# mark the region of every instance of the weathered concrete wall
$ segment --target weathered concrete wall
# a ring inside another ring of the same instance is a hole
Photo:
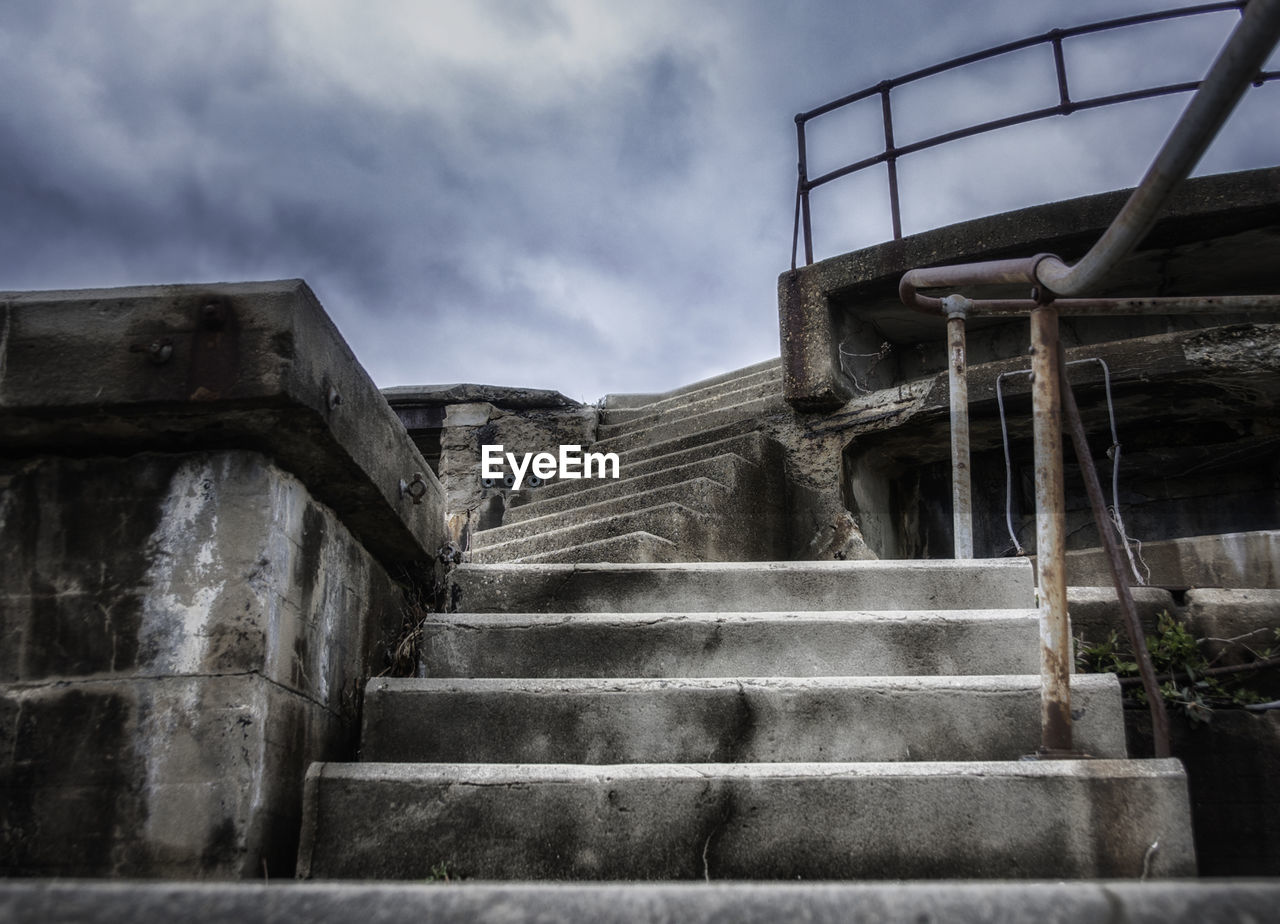
[[[916,267],[1055,252],[1072,261],[1084,253],[1119,210],[1128,193],[1116,191],[956,224],[822,261],[779,277],[779,311],[785,399],[796,411],[779,436],[799,477],[819,492],[837,483],[870,551],[885,558],[946,557],[952,555],[948,401],[944,321],[904,307],[896,292],[903,272]],[[1063,318],[1061,335],[1070,360],[1101,356],[1110,364],[1122,454],[1121,501],[1130,534],[1143,541],[1280,527],[1280,506],[1274,487],[1275,402],[1280,394],[1280,328],[1274,315]],[[1280,168],[1192,179],[1183,185],[1152,232],[1107,280],[1101,295],[1221,295],[1280,291],[1274,248],[1280,202]],[[1012,377],[1003,383],[1012,444],[1015,542],[1005,532],[1004,456],[994,390],[996,374],[1027,368],[1026,319],[980,318],[968,323],[975,547],[981,557],[1035,549],[1026,377]],[[1071,372],[1096,458],[1111,445],[1100,369],[1082,365]],[[1073,548],[1096,547],[1098,540],[1068,451],[1068,532]],[[830,479],[833,443],[844,456],[838,479]]]
[[[945,321],[905,308],[898,299],[898,280],[911,268],[1054,253],[1071,262],[1083,255],[1121,209],[1129,191],[1117,191],[1028,208],[965,222],[848,253],[782,274],[778,282],[780,330],[786,398],[802,411],[835,410],[850,399],[887,386],[945,370]],[[1280,196],[1280,167],[1192,179],[1182,184],[1163,212],[1161,220],[1133,254],[1108,276],[1104,295],[1240,294],[1276,291],[1274,240]],[[1093,343],[1196,326],[1196,322],[1178,318],[1073,319],[1069,326],[1076,343]],[[970,323],[968,338],[972,362],[983,362],[1026,353],[1025,322],[990,320]]]
[[[302,777],[309,761],[352,752],[362,680],[376,672],[402,621],[402,592],[327,507],[316,502],[299,481],[254,452],[219,452],[88,459],[37,457],[0,464],[0,679],[4,788],[3,871],[8,874],[67,875],[259,876],[264,864],[286,874],[296,843]]]
[[[381,670],[405,620],[406,586],[429,594],[434,554],[443,540],[443,493],[407,434],[303,283],[279,283],[0,295],[0,680],[0,873],[7,875],[226,878],[290,875],[296,858],[302,782],[309,762],[353,754],[363,680]]]
[[[446,516],[450,538],[461,548],[467,548],[470,533],[502,525],[507,508],[534,500],[543,482],[526,480],[518,491],[500,480],[486,484],[481,473],[481,446],[501,445],[514,454],[546,452],[556,453],[561,445],[588,447],[597,440],[598,408],[584,405],[553,391],[466,384],[453,385],[391,388],[383,392],[418,444],[434,446],[438,454],[437,474],[444,488]]]

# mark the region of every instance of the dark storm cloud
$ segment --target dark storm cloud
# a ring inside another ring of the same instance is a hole
[[[39,288],[303,276],[310,282],[379,385],[465,380],[557,388],[590,401],[607,391],[664,389],[777,352],[775,281],[789,257],[795,155],[793,113],[914,67],[1050,28],[1148,9],[1144,0],[1084,0],[1068,5],[928,0],[849,4],[833,0],[620,4],[567,0],[449,4],[374,0],[358,6],[334,0],[160,3],[143,0],[6,0],[0,20],[0,289]],[[1134,183],[1185,99],[1105,117],[1053,120],[902,161],[903,207],[909,231],[1049,199]],[[1029,57],[895,94],[899,141],[1030,105],[1056,90],[1047,70]],[[1141,57],[1083,43],[1068,50],[1083,90],[1130,81],[1178,79],[1178,68],[1204,69],[1232,18],[1211,30],[1170,30],[1158,52]],[[884,239],[888,229],[882,169],[814,193],[820,256]],[[1275,92],[1247,107],[1205,163],[1218,170],[1276,162]],[[813,156],[836,165],[879,142],[878,105],[813,126]]]

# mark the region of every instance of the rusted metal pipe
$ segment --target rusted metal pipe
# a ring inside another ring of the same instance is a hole
[[[1170,192],[1189,174],[1249,86],[1255,80],[1280,36],[1280,0],[1249,0],[1242,17],[1140,183],[1106,231],[1085,256],[1072,267],[1057,258],[1042,260],[1036,267],[1037,282],[1059,296],[1079,295],[1095,290],[1110,270],[1133,250],[1140,240],[1149,232]]]
[[[1059,316],[1115,316],[1280,313],[1280,295],[1241,295],[1237,296],[1198,296],[1131,298],[1064,298],[1053,301]],[[1024,299],[1016,300],[971,300],[970,317],[980,317],[1027,313],[1035,307],[1034,301]]]
[[[1041,254],[1034,257],[980,262],[947,266],[918,268],[909,271],[900,279],[899,292],[900,298],[905,305],[934,313],[944,312],[942,298],[920,295],[920,289],[957,289],[981,285],[1021,285],[1025,287],[1035,286],[1037,262],[1052,255]]]
[[[1065,352],[1059,343],[1058,359],[1062,410],[1084,480],[1086,491],[1099,536],[1106,554],[1120,606],[1124,625],[1137,661],[1152,720],[1155,757],[1170,757],[1170,736],[1168,716],[1133,599],[1113,522],[1107,514],[1101,486],[1088,445],[1087,438],[1075,399],[1066,376]]]
[[[973,541],[970,457],[970,437],[965,324],[967,300],[960,296],[949,296],[944,301],[947,313],[949,393],[950,403],[954,558],[959,559],[970,559],[974,557]]]
[[[1117,316],[1280,313],[1280,295],[1235,295],[1231,296],[1180,296],[1104,298],[1056,298],[1053,303],[1060,316]],[[968,299],[968,317],[993,317],[1030,313],[1038,304],[1030,299]],[[914,285],[900,286],[900,291],[907,306],[926,313],[941,314],[943,299],[920,295]],[[919,280],[918,271],[912,271],[913,281]]]
[[[1033,431],[1036,494],[1037,575],[1040,636],[1042,757],[1073,756],[1072,723],[1070,699],[1071,639],[1066,597],[1065,514],[1058,322],[1057,312],[1051,304],[1038,306],[1031,314],[1031,336]]]

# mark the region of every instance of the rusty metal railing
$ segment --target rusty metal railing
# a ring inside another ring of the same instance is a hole
[[[903,237],[896,161],[902,157],[965,138],[1045,118],[1197,90],[1201,81],[1183,82],[1082,99],[1072,99],[1063,45],[1065,39],[1127,27],[1232,10],[1243,12],[1248,0],[1229,0],[1102,21],[1048,32],[972,53],[881,82],[795,116],[797,135],[798,171],[791,264],[792,271],[796,269],[799,240],[803,236],[806,265],[814,262],[809,192],[828,183],[881,164],[886,165],[893,240]],[[891,91],[897,88],[953,69],[1040,45],[1052,46],[1059,103],[966,127],[901,145],[895,143]],[[806,127],[811,120],[875,96],[881,98],[884,144],[882,152],[814,177],[809,178]],[[1280,78],[1279,71],[1262,71],[1259,66],[1251,77],[1256,86]]]
[[[959,327],[958,337],[949,331],[951,378],[962,386],[966,375],[962,328],[968,314],[1029,312],[1031,330],[1032,397],[1037,529],[1037,591],[1039,599],[1042,694],[1042,756],[1074,756],[1070,704],[1071,642],[1066,599],[1065,511],[1062,435],[1065,421],[1085,479],[1086,489],[1151,708],[1156,756],[1169,756],[1168,720],[1131,594],[1112,521],[1108,516],[1076,403],[1066,379],[1064,353],[1057,334],[1060,313],[1172,313],[1280,309],[1279,296],[1121,299],[1058,297],[1080,295],[1096,287],[1152,227],[1167,195],[1193,168],[1280,39],[1280,0],[1249,0],[1242,17],[1137,188],[1095,246],[1074,266],[1052,255],[910,270],[900,281],[900,295],[906,306],[941,315]],[[920,290],[977,286],[1012,285],[1030,288],[1028,299],[970,299],[955,293],[940,298],[923,295]],[[964,504],[968,507],[967,411],[953,418],[953,456],[962,445],[965,458],[953,467],[953,482],[964,480]],[[958,511],[956,529],[958,551],[972,527],[959,521]]]

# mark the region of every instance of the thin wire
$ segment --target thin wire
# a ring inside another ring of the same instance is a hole
[[[1119,473],[1121,449],[1117,431],[1109,365],[1098,356],[1066,362],[1067,367],[1096,361],[1102,368],[1112,443],[1106,454],[1112,463],[1112,504],[1109,510],[1110,517],[1117,530],[1134,578],[1139,585],[1147,585],[1151,571],[1141,556],[1141,543],[1139,539],[1129,537],[1120,511],[1119,498]],[[996,392],[1000,418],[1006,470],[1006,526],[1017,555],[1024,555],[1025,551],[1018,540],[1012,521],[1012,465],[1002,391],[1003,378],[1015,375],[1031,375],[1031,369],[1001,373],[996,379]],[[1139,561],[1146,574],[1140,572],[1138,566]],[[1136,560],[1133,546],[1137,546]]]
[[[1006,476],[1006,526],[1017,556],[1022,556],[1026,554],[1018,539],[1013,526],[1012,517],[1012,470],[1010,450],[1002,392],[1002,382],[1006,376],[1021,373],[1002,373],[996,379],[996,391],[1002,434],[1004,452]],[[1030,369],[1023,372],[1029,373]]]

